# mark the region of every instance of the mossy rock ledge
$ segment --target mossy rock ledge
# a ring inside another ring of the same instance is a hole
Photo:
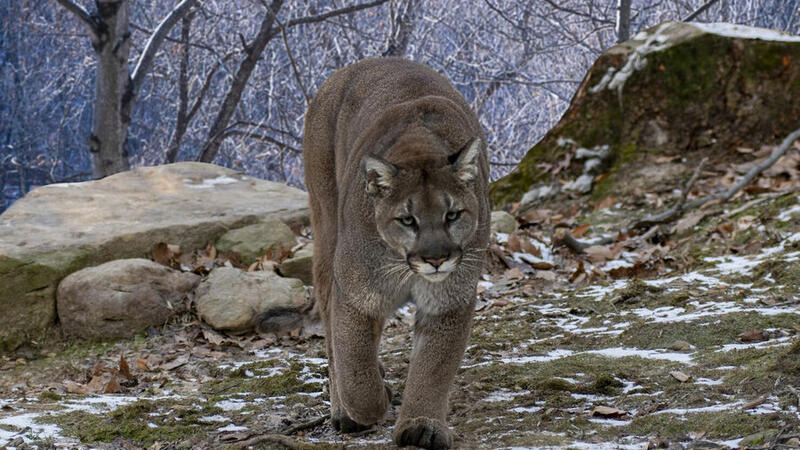
[[[600,199],[612,192],[624,196],[632,186],[653,186],[660,178],[673,176],[671,183],[677,184],[673,170],[653,170],[656,155],[682,157],[690,168],[703,157],[709,157],[710,164],[736,157],[736,147],[758,148],[764,145],[776,145],[800,124],[800,37],[765,29],[729,24],[693,24],[668,22],[639,33],[633,38],[606,51],[589,70],[559,123],[527,153],[513,172],[491,184],[490,195],[496,207],[521,200],[526,193],[533,192],[525,199],[552,198],[570,189]]]

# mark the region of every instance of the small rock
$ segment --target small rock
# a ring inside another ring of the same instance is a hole
[[[245,331],[252,327],[252,320],[254,316],[270,308],[280,306],[293,306],[303,299],[304,290],[302,281],[294,278],[284,278],[270,271],[245,272],[238,269],[226,267],[216,267],[197,288],[195,301],[198,315],[216,330]]]
[[[237,252],[245,265],[251,264],[268,251],[282,248],[287,251],[296,245],[295,235],[287,225],[278,219],[268,221],[231,230],[222,235],[215,244],[217,250],[223,253]]]
[[[313,253],[313,244],[309,243],[297,251],[289,258],[278,265],[278,271],[282,276],[290,278],[296,278],[302,280],[305,285],[313,285],[312,269]]]
[[[491,214],[491,229],[493,233],[500,233],[511,234],[517,230],[517,221],[512,215],[504,211],[493,211]]]
[[[668,349],[674,351],[690,351],[693,349],[692,348],[691,344],[685,341],[681,340],[677,340],[670,344],[668,348]]]
[[[122,259],[74,272],[62,280],[57,289],[57,309],[61,326],[67,335],[85,338],[115,338],[130,337],[146,330],[151,326],[161,326],[175,314],[187,310],[183,300],[201,280],[196,274],[180,272],[146,259]]]

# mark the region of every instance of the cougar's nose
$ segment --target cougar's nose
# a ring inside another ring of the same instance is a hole
[[[423,260],[434,267],[437,268],[446,261],[449,257],[450,256],[446,256],[442,257],[422,257]]]

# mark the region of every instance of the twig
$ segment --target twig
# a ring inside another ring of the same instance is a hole
[[[682,21],[687,22],[691,21],[694,19],[719,0],[709,0],[704,4],[696,10],[685,17]]]
[[[656,224],[666,223],[676,219],[683,213],[700,207],[713,200],[728,201],[742,189],[751,183],[754,178],[771,166],[785,154],[795,140],[800,139],[800,128],[791,133],[785,138],[777,149],[765,160],[751,168],[738,182],[723,193],[709,195],[686,203],[685,198],[694,181],[699,173],[705,159],[701,163],[696,170],[686,187],[682,192],[681,200],[672,208],[660,214],[642,219],[634,224],[631,228],[633,229],[649,227]]]
[[[590,245],[584,242],[578,241],[567,228],[557,228],[553,234],[552,241],[554,245],[563,245],[567,247],[577,254],[582,254]]]
[[[260,434],[243,441],[234,443],[229,446],[229,448],[238,449],[243,449],[255,446],[258,444],[277,444],[290,449],[302,449],[306,447],[302,441],[280,434]]]
[[[303,83],[289,44],[287,35],[286,30],[282,22],[276,18],[275,21],[280,29],[282,38],[287,55],[291,64],[291,65],[295,79],[302,93],[304,98],[307,106],[310,102],[310,99]]]
[[[320,425],[328,419],[331,415],[327,414],[308,421],[295,425],[286,429],[279,434],[273,433],[269,433],[259,434],[251,437],[246,440],[232,444],[230,448],[243,449],[263,443],[279,444],[291,449],[299,449],[307,447],[303,442],[290,437],[289,436],[303,430],[313,428]]]
[[[290,427],[281,433],[289,436],[300,431],[315,427],[320,425],[330,418],[330,414],[326,414],[309,421],[298,424]]]
[[[674,220],[682,214],[687,196],[698,177],[708,158],[703,158],[695,170],[693,174],[681,192],[681,196],[673,207],[659,214],[653,216],[649,216],[639,220],[630,228],[634,229],[649,228],[655,225],[665,223]]]

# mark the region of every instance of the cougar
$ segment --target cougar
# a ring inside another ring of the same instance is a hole
[[[395,58],[368,59],[338,70],[322,84],[309,106],[305,118],[303,150],[315,245],[313,272],[316,301],[325,326],[330,386],[331,424],[341,432],[356,432],[383,420],[392,396],[385,386],[377,350],[385,319],[398,308],[410,301],[416,306],[413,346],[403,399],[392,436],[396,444],[438,449],[452,447],[453,435],[446,423],[449,389],[463,356],[472,323],[477,281],[482,272],[489,231],[488,166],[484,139],[476,115],[449,81],[425,65]]]

